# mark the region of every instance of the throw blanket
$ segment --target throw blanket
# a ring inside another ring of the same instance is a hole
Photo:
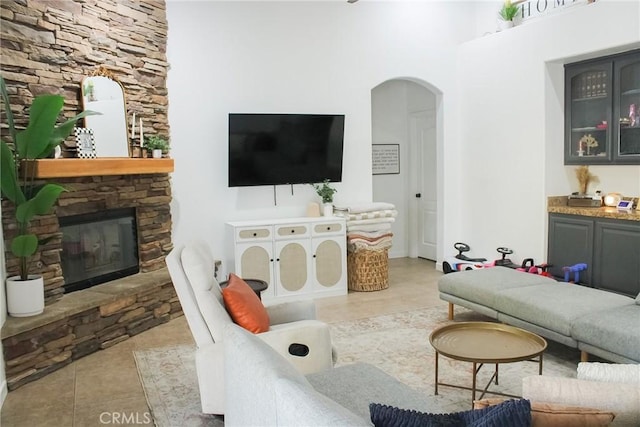
[[[577,379],[596,381],[622,383],[640,384],[640,365],[630,364],[617,364],[594,362],[579,362],[577,370]]]
[[[348,206],[336,206],[337,209],[344,210],[354,214],[359,213],[375,211],[384,210],[394,210],[395,208],[394,204],[383,202],[373,202],[369,203],[364,203]]]
[[[347,240],[349,241],[354,240],[358,240],[374,242],[386,237],[390,238],[394,235],[386,229],[385,231],[367,232],[353,232],[347,233]]]
[[[386,231],[391,230],[391,222],[382,222],[384,223],[363,224],[347,225],[347,232],[358,231],[374,232],[379,231]]]
[[[378,251],[392,247],[392,240],[389,236],[389,238],[385,238],[375,243],[364,241],[349,241],[347,244],[347,248],[348,252],[357,252],[361,250],[374,251]]]
[[[350,230],[350,227],[353,226],[361,225],[376,224],[391,223],[395,222],[395,218],[378,218],[374,219],[368,219],[356,220],[348,221],[346,222],[347,230]]]
[[[398,212],[394,209],[389,209],[385,210],[379,210],[367,212],[359,213],[344,212],[336,211],[334,215],[339,216],[346,218],[347,221],[370,219],[385,218],[389,217],[394,218],[397,216]]]

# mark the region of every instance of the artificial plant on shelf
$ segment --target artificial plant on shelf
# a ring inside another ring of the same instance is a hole
[[[71,134],[77,121],[81,118],[89,115],[98,114],[91,111],[85,111],[57,126],[56,122],[64,104],[64,98],[59,95],[42,95],[35,97],[29,109],[29,121],[27,127],[21,130],[16,130],[5,80],[0,75],[0,88],[11,145],[5,140],[0,141],[0,182],[2,196],[15,206],[16,235],[11,241],[10,250],[18,260],[19,276],[7,278],[7,298],[10,315],[20,315],[12,312],[11,301],[12,294],[9,288],[9,283],[28,282],[34,275],[30,274],[30,259],[36,252],[40,244],[44,244],[52,238],[40,239],[30,229],[30,222],[35,216],[49,213],[64,190],[62,186],[52,183],[43,184],[35,180],[35,167],[27,167],[25,161],[48,158],[56,146]],[[41,300],[44,307],[44,289],[41,295],[32,296]]]
[[[598,178],[589,171],[589,166],[583,165],[576,168],[575,172],[577,179],[579,183],[579,190],[580,194],[587,194],[588,187],[590,183],[599,182]]]
[[[506,23],[510,23],[512,27],[514,19],[518,13],[519,9],[518,4],[520,3],[519,1],[513,2],[510,0],[505,0],[498,14],[502,21]]]
[[[312,184],[318,195],[322,198],[322,203],[329,204],[333,202],[333,195],[338,191],[329,185],[330,181],[327,179],[325,179],[322,184]]]
[[[151,135],[145,138],[145,147],[149,150],[161,150],[163,154],[168,153],[169,145],[166,139],[158,135]]]

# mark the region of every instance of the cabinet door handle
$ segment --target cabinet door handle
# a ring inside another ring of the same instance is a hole
[[[277,258],[276,261],[279,262],[280,260],[281,259]]]
[[[331,226],[327,226],[326,230],[327,228],[327,231],[329,231],[331,230]]]
[[[257,235],[258,234],[254,232],[253,235],[253,237],[256,237]]]
[[[291,229],[291,232],[292,234],[296,232],[295,231],[294,229]]]
[[[311,257],[316,258],[316,254],[315,254]]]

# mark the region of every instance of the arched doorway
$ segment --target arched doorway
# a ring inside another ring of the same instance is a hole
[[[373,201],[386,201],[394,204],[399,212],[392,229],[394,236],[394,244],[390,252],[390,257],[420,257],[437,261],[439,235],[442,236],[441,211],[439,196],[440,192],[438,152],[441,141],[441,93],[426,82],[408,78],[389,79],[371,90],[372,114],[372,144],[397,148],[399,163],[398,173],[373,174]]]

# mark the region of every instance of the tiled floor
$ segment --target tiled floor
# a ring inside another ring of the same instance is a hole
[[[1,410],[1,427],[38,427],[42,426],[63,427],[86,427],[108,425],[149,425],[149,411],[135,365],[132,351],[193,342],[185,318],[181,317],[145,332],[105,350],[95,353],[77,361],[41,379],[9,393]],[[425,307],[442,306],[446,311],[446,304],[438,298],[436,281],[442,274],[434,269],[434,262],[418,259],[390,259],[390,285],[387,290],[374,292],[351,292],[346,296],[317,299],[318,319],[331,322],[361,318]]]

